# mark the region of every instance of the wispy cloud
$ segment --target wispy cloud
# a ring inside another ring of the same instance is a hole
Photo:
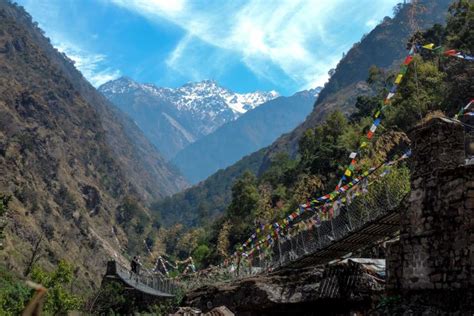
[[[239,5],[231,0],[206,5],[202,2],[181,0],[174,1],[160,0],[108,0],[116,5],[132,11],[158,23],[164,19],[181,27],[186,33],[167,60],[167,66],[181,72],[189,70],[189,58],[199,40],[219,49],[226,55],[230,50],[256,75],[274,82],[279,80],[277,74],[283,72],[291,80],[302,88],[321,84],[328,79],[327,71],[336,65],[343,51],[348,50],[354,41],[354,28],[362,32],[357,37],[374,25],[374,21],[382,20],[384,13],[389,12],[397,0],[379,0],[375,6],[372,0],[363,0],[349,3],[342,0],[327,0],[309,1],[299,0],[277,1],[251,0]],[[194,67],[192,71],[208,71],[207,66],[201,63],[200,67]]]
[[[109,81],[120,77],[120,71],[105,66],[106,59],[106,55],[102,54],[97,54],[85,51],[75,45],[65,42],[55,42],[54,45],[59,51],[65,53],[70,59],[74,61],[76,67],[93,86],[97,87]]]
[[[107,66],[107,55],[98,53],[88,48],[75,38],[68,37],[63,22],[68,26],[70,21],[66,20],[61,14],[62,8],[78,5],[72,0],[45,0],[41,1],[33,0],[24,0],[23,3],[28,9],[34,13],[35,20],[38,20],[40,26],[52,40],[53,45],[61,52],[65,53],[69,58],[75,62],[75,66],[84,76],[87,80],[96,87],[110,80],[115,79],[120,76],[120,71]],[[90,36],[95,39],[99,38],[99,33],[95,33]]]

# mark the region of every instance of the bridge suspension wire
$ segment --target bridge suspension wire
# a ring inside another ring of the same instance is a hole
[[[192,275],[187,276],[184,286],[189,288],[220,281],[230,280],[260,273],[271,271],[293,264],[311,257],[329,247],[335,245],[346,236],[356,232],[368,224],[394,211],[409,191],[410,186],[407,178],[397,178],[396,174],[391,178],[391,167],[408,157],[381,164],[389,168],[378,174],[372,174],[371,183],[368,179],[356,192],[352,192],[353,197],[338,210],[336,215],[329,220],[316,223],[313,215],[296,223],[285,231],[280,231],[277,236],[269,241],[270,246],[266,248],[260,248],[252,253],[253,255],[245,257],[238,257],[237,264],[234,259],[227,264],[223,264],[199,271]],[[353,245],[354,250],[365,246],[362,240]],[[339,253],[338,257],[343,255],[349,251]],[[381,235],[377,238],[385,237],[381,231]]]

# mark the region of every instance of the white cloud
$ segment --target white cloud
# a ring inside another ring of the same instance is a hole
[[[175,1],[159,0],[107,0],[110,2],[144,16],[150,20],[158,23],[164,19],[179,26],[187,32],[167,59],[167,66],[182,72],[189,70],[189,55],[198,40],[225,51],[231,51],[257,75],[275,82],[280,79],[274,76],[279,73],[271,68],[279,69],[302,88],[312,84],[320,84],[327,80],[327,71],[335,66],[343,51],[347,51],[355,41],[359,39],[367,26],[371,26],[389,12],[397,0],[379,0],[376,5],[372,0],[349,1],[335,0],[283,0],[277,1],[251,0],[240,6],[232,1],[224,1],[216,2],[212,5],[205,5],[197,1],[179,0]],[[358,22],[360,34],[353,33]],[[341,45],[341,41],[348,41]]]
[[[106,59],[106,55],[102,54],[96,54],[84,51],[84,50],[72,44],[65,42],[55,42],[54,45],[59,51],[65,53],[70,59],[74,61],[76,67],[93,86],[97,87],[111,80],[118,78],[120,75],[120,71],[109,68],[104,66]]]
[[[378,20],[374,19],[370,19],[364,24],[370,29],[371,29],[375,27],[375,26],[379,24]]]

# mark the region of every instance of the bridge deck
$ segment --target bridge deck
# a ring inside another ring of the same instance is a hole
[[[140,276],[130,273],[130,271],[125,268],[121,266],[115,261],[109,261],[107,264],[107,272],[103,279],[114,280],[121,282],[126,288],[135,290],[142,293],[156,297],[169,298],[175,297],[174,295],[160,290],[160,288],[164,288],[171,291],[173,287],[168,284],[164,284],[161,280],[151,277],[147,276]]]
[[[345,236],[314,252],[305,255],[296,260],[276,269],[293,268],[299,268],[313,265],[324,264],[340,258],[346,254],[356,251],[364,247],[374,244],[384,238],[392,236],[399,230],[400,222],[400,217],[399,212],[391,212],[368,222],[357,230],[350,232]]]

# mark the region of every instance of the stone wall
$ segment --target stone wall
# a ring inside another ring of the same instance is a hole
[[[474,165],[465,165],[464,136],[464,128],[461,124],[439,118],[435,118],[411,131],[410,136],[413,154],[412,158],[411,193],[401,210],[401,223],[400,240],[390,245],[387,257],[387,290],[392,293],[400,293],[406,297],[422,296],[435,299],[459,296],[471,297],[474,286]]]

